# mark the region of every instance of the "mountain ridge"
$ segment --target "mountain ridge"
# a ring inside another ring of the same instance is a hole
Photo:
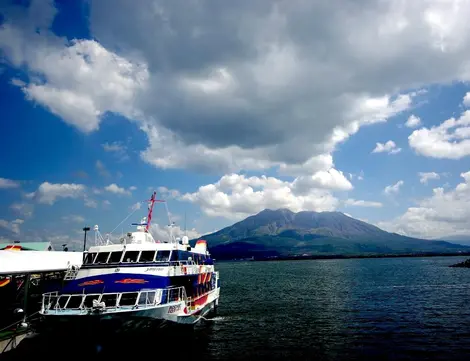
[[[433,239],[434,240],[445,241],[463,245],[470,245],[470,235],[452,235],[448,236],[445,236]]]
[[[206,240],[214,257],[227,258],[273,257],[273,256],[297,254],[322,255],[334,254],[343,255],[380,254],[395,254],[419,252],[465,252],[470,251],[470,247],[439,240],[427,240],[405,236],[385,231],[369,223],[348,216],[341,212],[321,212],[309,211],[293,212],[285,208],[278,209],[266,209],[220,230],[202,237]]]

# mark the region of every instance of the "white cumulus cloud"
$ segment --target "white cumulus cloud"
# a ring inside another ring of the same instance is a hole
[[[380,202],[373,201],[357,200],[350,198],[352,199],[348,199],[343,203],[347,206],[366,207],[379,208],[383,206],[384,205]]]
[[[28,218],[32,216],[34,211],[34,205],[30,203],[22,202],[16,202],[10,205],[10,209],[12,210],[19,215],[25,218]]]
[[[119,160],[124,161],[129,159],[129,155],[127,153],[127,146],[120,142],[115,141],[111,143],[107,142],[101,145],[106,152],[113,153]]]
[[[415,237],[434,238],[456,235],[466,235],[470,234],[470,225],[468,221],[470,218],[470,209],[467,204],[470,204],[470,171],[461,174],[463,181],[454,188],[447,191],[441,187],[433,189],[433,193],[430,197],[422,199],[415,207],[411,207],[402,215],[391,221],[378,223],[379,227],[392,231]]]
[[[168,241],[170,236],[170,227],[166,226],[162,226],[158,224],[153,223],[150,228],[151,233],[155,240]],[[189,239],[195,239],[200,237],[202,235],[194,228],[185,230],[178,226],[171,226],[171,234],[175,237],[182,237],[185,235],[187,235]]]
[[[137,202],[130,207],[132,211],[135,211],[141,209],[142,205],[142,202]]]
[[[470,155],[470,110],[466,110],[458,119],[452,118],[448,119],[439,125],[429,128],[424,127],[414,131],[408,138],[410,147],[414,149],[418,154],[429,157],[441,159],[460,159],[466,156]]]
[[[4,189],[17,188],[20,186],[19,182],[12,180],[4,178],[0,178],[0,189]]]
[[[232,220],[241,219],[267,208],[273,209],[288,208],[295,212],[303,210],[328,211],[335,209],[339,203],[329,190],[322,188],[303,189],[299,193],[294,182],[283,181],[273,177],[248,177],[238,174],[224,175],[215,183],[202,186],[195,192],[182,195],[180,199],[198,204],[206,215],[214,217],[224,217]]]
[[[108,192],[120,195],[130,195],[131,192],[122,187],[119,186],[115,183],[113,183],[109,185],[105,187],[104,186],[104,190]]]
[[[63,183],[65,184],[56,184],[50,183],[46,181],[41,184],[36,191],[27,195],[27,197],[33,199],[39,203],[51,205],[55,203],[58,199],[69,198],[74,199],[79,198],[84,196],[85,189],[86,189],[84,185],[71,183],[72,184]]]
[[[418,174],[420,178],[420,183],[425,184],[427,184],[429,180],[436,180],[440,179],[440,175],[438,173],[434,172],[419,172]]]
[[[463,105],[467,107],[470,107],[470,92],[467,92],[464,97],[463,100]]]
[[[40,81],[33,80],[27,84],[15,83],[21,87],[27,98],[44,106],[61,118],[67,123],[87,133],[98,129],[103,115],[107,112],[117,112],[129,117],[137,116],[132,106],[133,99],[138,91],[144,87],[148,77],[148,73],[145,64],[133,63],[107,50],[94,40],[73,40],[70,45],[60,44],[58,37],[45,42],[40,39],[31,39],[38,41],[31,42],[26,38],[22,31],[7,21],[0,35],[0,46],[13,49],[17,58],[11,58],[15,65],[27,64],[29,69],[42,75]]]
[[[103,162],[99,160],[97,160],[95,164],[95,167],[100,175],[104,177],[111,177],[111,175],[109,171],[107,169]]]
[[[415,128],[421,125],[421,119],[418,117],[414,115],[411,115],[408,119],[405,124],[406,127],[411,128]]]
[[[18,235],[20,232],[20,227],[24,222],[24,220],[22,219],[16,219],[12,221],[8,221],[3,219],[0,219],[0,227],[5,229],[9,231],[15,235]]]
[[[393,194],[398,194],[400,190],[401,186],[403,186],[404,182],[403,180],[399,180],[398,182],[392,185],[389,185],[384,188],[384,193],[388,195]]]
[[[394,141],[390,140],[385,143],[376,142],[376,146],[373,150],[372,153],[379,153],[386,152],[389,154],[395,154],[399,153],[402,149],[397,147]]]
[[[164,198],[177,198],[181,195],[179,191],[174,189],[168,189],[167,187],[163,186],[159,186],[157,189],[158,192],[157,197],[160,195]]]
[[[353,189],[353,187],[349,180],[345,177],[343,173],[333,168],[332,168],[327,171],[319,171],[310,176],[301,176],[295,179],[291,187],[298,193],[304,193],[308,194],[309,190],[316,188],[334,190],[342,190],[344,191]]]

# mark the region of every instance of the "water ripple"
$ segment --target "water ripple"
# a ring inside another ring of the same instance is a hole
[[[177,359],[218,360],[377,360],[469,360],[470,355],[470,270],[447,267],[462,260],[462,256],[425,259],[411,258],[297,261],[293,262],[267,262],[223,263],[217,264],[223,282],[218,314],[201,323],[189,334],[155,334],[146,339],[118,341],[114,339],[107,345],[102,345],[99,340],[71,341],[63,348],[66,354],[70,348],[89,350],[86,358],[90,360],[91,350],[101,350],[97,360],[113,354],[120,360],[126,353],[137,359],[151,355],[161,355],[160,350],[166,350]],[[39,356],[39,345],[51,344],[43,341],[29,347]]]

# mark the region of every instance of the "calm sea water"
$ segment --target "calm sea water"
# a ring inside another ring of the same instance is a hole
[[[464,257],[430,258],[323,260],[271,262],[243,262],[221,263],[217,265],[222,281],[221,297],[218,312],[210,321],[201,323],[191,332],[153,334],[142,338],[123,340],[70,340],[65,347],[74,354],[85,352],[90,356],[100,350],[100,355],[133,355],[136,359],[154,357],[181,359],[214,360],[280,359],[291,360],[344,360],[348,359],[369,360],[385,359],[394,360],[470,360],[470,269],[448,268],[449,265],[462,261]],[[31,351],[47,342],[49,346],[48,358],[58,346],[51,340],[28,345]]]

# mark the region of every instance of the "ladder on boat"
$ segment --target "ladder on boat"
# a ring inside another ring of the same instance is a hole
[[[74,265],[69,267],[66,272],[64,278],[65,281],[75,280],[78,274],[80,267],[78,266],[74,266]]]

